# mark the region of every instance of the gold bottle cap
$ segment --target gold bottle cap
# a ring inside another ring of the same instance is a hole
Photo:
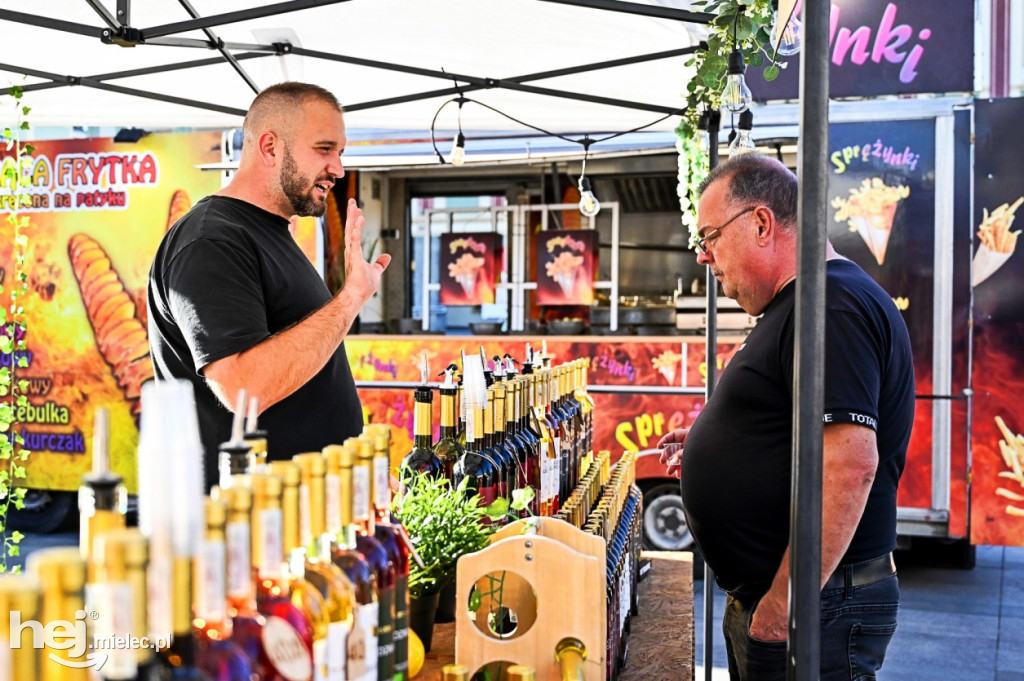
[[[327,472],[333,475],[337,475],[342,467],[343,447],[340,445],[328,445],[323,449],[322,453],[326,463]]]
[[[227,504],[223,501],[208,497],[204,499],[204,509],[207,532],[218,532],[222,533],[227,522],[227,515],[228,509]]]
[[[340,463],[342,468],[355,466],[357,454],[357,446],[353,438],[350,438],[340,450]]]
[[[506,678],[510,681],[532,681],[536,678],[534,668],[526,665],[512,665],[506,669]]]
[[[301,470],[298,465],[289,461],[273,461],[268,464],[268,471],[271,475],[279,477],[282,481],[284,487],[289,487],[298,486],[301,482]]]
[[[74,593],[81,592],[85,584],[85,563],[77,547],[60,547],[40,550],[30,555],[27,560],[27,570],[38,577],[43,585],[45,595]]]
[[[361,436],[357,438],[352,438],[355,442],[356,454],[360,462],[372,459],[374,455],[374,443],[372,439],[368,437]]]
[[[253,490],[251,486],[247,485],[245,486],[234,486],[228,489],[214,488],[211,491],[211,498],[221,501],[225,503],[229,514],[243,513],[247,514],[251,511],[253,502]]]
[[[303,479],[326,475],[328,463],[323,454],[316,452],[296,454],[292,460],[300,469]]]
[[[281,478],[275,475],[267,474],[253,474],[251,478],[253,496],[254,504],[257,500],[276,499],[280,499],[283,491],[284,482]]]
[[[26,574],[9,574],[0,579],[0,612],[7,613],[17,611],[21,613],[21,621],[36,619],[40,606],[41,586],[38,580],[34,576]],[[7,622],[0,623],[0,629],[6,628]],[[7,641],[3,641],[3,645],[7,646]]]
[[[102,542],[103,546],[97,549],[98,554],[102,554],[107,561],[120,560],[128,570],[144,569],[147,565],[149,558],[149,540],[137,527],[112,531],[96,539]]]
[[[469,677],[469,670],[465,665],[453,664],[443,666],[442,671],[442,681],[468,681]]]

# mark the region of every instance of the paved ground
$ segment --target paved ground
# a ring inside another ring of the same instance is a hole
[[[977,565],[972,571],[936,566],[930,559],[915,552],[897,555],[902,595],[899,626],[879,677],[880,681],[1024,681],[1024,548],[977,547]],[[727,681],[726,659],[720,627],[725,595],[716,590],[714,601],[715,616],[712,681]],[[695,582],[696,681],[704,681],[703,652],[703,579]],[[23,555],[45,547],[78,544],[77,530],[49,535],[29,535],[23,542]]]
[[[902,597],[898,628],[887,654],[886,661],[878,677],[882,681],[1024,681],[1024,548],[977,547],[977,565],[973,570],[933,567],[913,554],[897,556]],[[721,632],[721,618],[724,607],[724,595],[716,589],[714,604],[715,619],[712,676],[713,681],[727,681],[726,658]],[[697,681],[706,679],[703,663],[703,580],[695,582],[695,611]]]

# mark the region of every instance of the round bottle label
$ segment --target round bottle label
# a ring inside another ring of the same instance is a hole
[[[265,652],[274,669],[282,676],[289,681],[309,681],[312,677],[312,656],[302,639],[292,626],[284,619],[274,616],[266,617],[266,622],[262,631],[262,640]]]

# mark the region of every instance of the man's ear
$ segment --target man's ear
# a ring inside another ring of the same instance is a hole
[[[263,165],[270,167],[276,166],[278,162],[282,147],[280,138],[274,132],[268,131],[260,135],[257,140],[257,152]]]

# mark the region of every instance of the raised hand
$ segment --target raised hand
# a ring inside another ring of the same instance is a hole
[[[358,298],[361,304],[369,299],[379,288],[381,277],[391,260],[390,254],[382,254],[372,262],[367,262],[363,253],[361,239],[365,218],[355,199],[349,199],[345,227],[345,270],[346,274],[344,290]]]

